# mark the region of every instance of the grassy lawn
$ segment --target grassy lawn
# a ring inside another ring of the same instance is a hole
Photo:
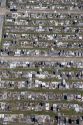
[[[6,88],[2,88],[1,91],[5,91],[3,90],[7,91],[14,92],[29,91],[30,92],[34,92],[41,93],[39,92],[44,93],[50,93],[48,92],[60,94],[66,93],[71,94],[79,94],[83,95],[83,91],[79,89],[69,89],[71,90],[65,89],[54,89],[40,88],[34,88],[30,89],[26,88],[22,88],[18,89],[19,88],[10,89]]]
[[[63,71],[66,72],[68,71],[73,72],[71,71],[76,72],[83,70],[81,69],[83,68],[77,68],[75,67],[67,68],[68,67],[64,68],[58,69],[63,72]]]
[[[0,114],[5,114],[3,113],[8,114],[18,114],[31,115],[48,115],[52,117],[56,117],[54,116],[59,114],[57,113],[55,113],[51,111],[21,111],[15,110],[17,111],[5,112],[0,112]],[[64,114],[66,116],[74,116],[72,115],[76,116],[80,116],[83,115],[83,113],[79,113],[81,112],[77,113],[73,110],[61,110],[63,111],[59,112],[60,113],[63,115]]]
[[[4,114],[2,113],[9,114],[18,114],[31,115],[36,115],[34,114],[41,115],[48,115],[52,117],[53,117],[58,113],[55,114],[54,112],[46,111],[21,111],[15,110],[17,111],[5,112],[0,112],[0,114]]]
[[[66,116],[75,116],[73,117],[78,116],[82,116],[83,114],[83,112],[78,112],[78,113],[73,110],[68,109],[70,110],[65,109],[67,110],[63,110],[62,109],[61,114],[64,114]]]

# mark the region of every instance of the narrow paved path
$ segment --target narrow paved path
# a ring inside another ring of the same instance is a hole
[[[24,57],[20,56],[22,57],[11,56],[7,56],[1,57],[0,55],[0,60],[7,61],[33,61],[31,62],[38,61],[50,61],[48,62],[55,61],[61,62],[64,61],[76,61],[78,62],[82,61],[83,63],[83,58],[79,57],[44,57],[46,56],[32,57],[33,56],[29,57],[31,56],[26,57],[22,56]]]
[[[25,11],[27,11],[29,13],[56,13],[69,14],[67,13],[74,14],[83,14],[83,11],[77,10],[66,10],[68,11],[64,10],[57,10],[43,9],[25,9]],[[24,12],[24,10],[20,9],[19,8],[18,12]]]

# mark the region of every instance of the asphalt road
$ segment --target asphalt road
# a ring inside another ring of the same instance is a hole
[[[82,61],[83,63],[83,58],[81,57],[48,57],[46,56],[47,57],[43,56],[31,57],[33,56],[24,57],[20,56],[22,57],[11,56],[7,56],[1,57],[0,55],[0,60],[7,61],[33,61],[31,62],[38,61],[46,61],[51,62],[56,61],[60,62],[65,61],[69,62],[67,61],[74,61],[78,62]]]

